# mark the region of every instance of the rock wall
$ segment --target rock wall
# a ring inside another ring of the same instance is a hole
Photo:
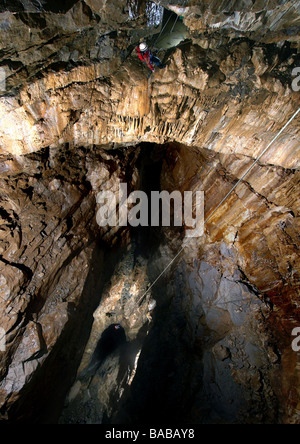
[[[71,72],[54,73],[23,88],[18,98],[1,98],[1,127],[0,140],[3,152],[15,155],[21,155],[47,147],[68,143],[75,147],[117,143],[134,143],[138,140],[148,142],[163,143],[176,140],[189,146],[201,147],[229,154],[242,154],[251,158],[258,157],[266,143],[272,140],[297,109],[299,93],[292,91],[291,87],[293,66],[299,58],[294,50],[290,49],[288,57],[277,48],[272,55],[273,48],[254,48],[251,41],[233,43],[228,52],[206,51],[194,45],[177,50],[169,60],[169,67],[149,80],[138,59],[134,55],[108,80],[103,80],[108,74],[104,65],[99,63],[94,66],[74,68]],[[291,125],[288,131],[277,140],[263,159],[263,163],[294,169],[299,166],[297,139],[299,135],[299,115]],[[264,72],[259,71],[261,64],[266,64],[269,56],[271,59]],[[288,83],[281,75],[288,70]],[[114,58],[107,68],[111,71]],[[284,142],[285,150],[279,149]]]
[[[299,31],[299,1],[278,1],[268,0],[264,1],[258,0],[251,1],[247,0],[239,0],[234,2],[228,1],[223,2],[215,1],[204,1],[200,3],[197,1],[186,2],[182,1],[180,6],[177,1],[171,2],[161,2],[169,5],[174,11],[184,15],[186,23],[196,37],[206,34],[212,34],[210,39],[213,45],[218,44],[219,34],[225,35],[228,39],[247,36],[257,41],[265,43],[271,43],[289,40],[297,45],[299,41],[297,35]]]
[[[19,394],[27,395],[27,388],[34,375],[55,352],[56,347],[61,352],[60,339],[67,333],[73,331],[71,341],[62,346],[68,350],[76,367],[76,355],[80,356],[81,342],[76,340],[76,331],[85,335],[89,333],[93,311],[97,306],[105,281],[109,276],[109,256],[113,254],[113,244],[121,246],[126,243],[126,232],[101,232],[96,222],[96,196],[101,186],[110,186],[119,176],[131,183],[134,173],[130,166],[130,155],[135,159],[136,153],[128,150],[123,163],[105,152],[94,150],[88,152],[84,149],[73,151],[67,146],[57,150],[48,149],[37,154],[11,160],[9,174],[1,172],[1,189],[6,191],[1,195],[1,254],[0,258],[1,276],[1,325],[6,331],[6,352],[1,354],[1,405],[6,410]],[[70,369],[63,370],[59,364],[59,371],[68,374]],[[107,263],[104,271],[103,264],[105,254]]]
[[[298,382],[296,366],[297,357],[291,348],[290,332],[299,322],[297,309],[298,255],[297,248],[290,246],[299,238],[292,212],[284,206],[285,191],[273,211],[266,211],[266,198],[254,190],[248,183],[244,183],[228,207],[228,217],[223,213],[210,224],[204,238],[191,240],[172,269],[141,299],[146,287],[140,288],[141,271],[136,272],[132,281],[132,269],[127,259],[123,259],[121,270],[110,283],[94,316],[94,326],[75,382],[67,400],[67,406],[61,419],[62,423],[90,423],[97,422],[126,423],[186,422],[201,423],[272,423],[297,421],[295,398]],[[242,157],[226,164],[224,155],[190,149],[186,146],[170,144],[165,146],[161,174],[161,188],[168,190],[204,190],[206,197],[206,215],[222,198],[235,181],[234,172],[238,163],[245,164]],[[128,347],[109,357],[92,378],[84,383],[79,375],[87,367],[101,333],[112,321],[121,320],[128,336]],[[143,283],[153,282],[183,246],[184,231],[164,228],[158,236],[160,241],[149,253]],[[281,250],[286,249],[279,262],[272,242],[277,230]],[[255,273],[248,254],[255,251]],[[157,303],[153,315],[148,304],[152,299]],[[265,168],[260,165],[256,182]],[[141,237],[142,245],[145,251],[146,239]],[[247,222],[239,225],[238,221],[244,217]],[[248,232],[247,223],[256,227]],[[281,185],[274,185],[274,190],[281,190]],[[140,270],[141,258],[135,266]],[[260,228],[264,222],[269,229]]]

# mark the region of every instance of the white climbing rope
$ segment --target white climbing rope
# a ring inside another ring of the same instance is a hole
[[[259,161],[275,142],[285,130],[292,122],[297,116],[300,112],[300,107],[290,119],[279,132],[275,137],[263,151],[251,166],[238,181],[214,210],[208,217],[204,222],[204,226],[208,222],[217,211],[230,196],[238,186],[252,170]],[[184,245],[170,262],[155,280],[143,295],[140,299],[139,303],[143,302],[142,301],[156,284],[173,264],[189,244],[196,236],[191,236],[185,243]]]
[[[270,148],[280,136],[296,117],[299,113],[300,111],[300,107],[292,117],[280,131],[276,136],[270,143],[256,160],[251,166],[244,174],[230,191],[224,198],[216,208],[205,221],[204,223],[206,224],[221,206],[239,185],[255,166],[263,156]]]
[[[178,13],[175,23],[174,21],[174,23],[172,28],[170,32],[172,34],[175,27],[180,16]],[[182,5],[182,9],[184,9],[188,0],[185,0],[184,4]]]

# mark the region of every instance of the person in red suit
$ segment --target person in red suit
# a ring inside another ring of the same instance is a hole
[[[163,64],[158,57],[152,55],[146,43],[141,43],[137,48],[138,57],[139,57],[141,61],[145,62],[150,70],[155,73],[155,69],[153,65],[157,65],[161,70],[167,66]]]

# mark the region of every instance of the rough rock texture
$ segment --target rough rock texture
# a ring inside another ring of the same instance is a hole
[[[29,383],[34,373],[45,361],[53,351],[64,332],[76,325],[73,335],[82,328],[88,330],[93,311],[101,295],[100,291],[109,272],[109,254],[106,258],[107,268],[103,271],[102,266],[107,245],[103,241],[109,242],[111,248],[114,243],[122,242],[123,233],[113,232],[103,232],[102,236],[96,222],[96,199],[97,187],[108,185],[111,178],[120,176],[130,184],[134,172],[129,165],[128,156],[136,157],[136,153],[129,150],[126,154],[125,166],[115,158],[111,158],[107,152],[78,150],[72,152],[67,148],[59,150],[50,150],[9,162],[14,173],[1,175],[1,188],[4,192],[1,197],[1,300],[1,327],[8,331],[6,353],[1,355],[1,371],[2,379],[0,391],[2,405],[9,401]],[[66,346],[71,354],[77,346],[77,341],[73,338],[71,344]],[[91,282],[96,279],[96,283],[88,289],[86,283],[88,277]],[[82,327],[80,322],[86,322],[86,326]],[[103,239],[101,248],[99,237]]]
[[[181,8],[176,1],[172,2],[161,2],[164,3],[170,3],[170,7],[177,12],[184,15],[187,24],[193,35],[197,36],[204,34],[213,34],[211,37],[211,43],[205,43],[213,46],[218,45],[218,41],[224,36],[229,38],[245,36],[264,43],[269,43],[285,41],[295,42],[296,45],[300,45],[298,37],[300,24],[299,17],[299,1],[248,0],[227,1],[223,2],[206,0],[201,2],[196,1],[182,2],[185,7]]]
[[[151,314],[156,304],[148,294],[139,304],[141,297],[146,290],[148,280],[147,271],[147,262],[140,256],[136,258],[136,249],[132,247],[120,262],[107,289],[103,293],[100,305],[94,313],[94,321],[89,340],[80,366],[78,370],[78,378],[74,384],[68,396],[65,410],[60,420],[61,423],[102,423],[105,418],[112,415],[119,400],[124,398],[135,375],[138,360],[142,347],[143,341],[150,328]],[[114,322],[120,323],[127,333],[127,344],[123,345],[121,349],[109,356],[96,372],[87,378],[81,376],[89,364],[102,332]]]
[[[114,423],[144,423],[190,421],[197,423],[222,422],[276,423],[287,420],[289,413],[283,413],[283,404],[291,412],[295,406],[292,395],[297,389],[297,379],[291,379],[291,366],[287,359],[295,360],[287,334],[278,340],[278,331],[291,330],[299,321],[297,310],[297,298],[298,252],[290,245],[298,242],[298,231],[290,209],[284,210],[284,191],[281,204],[267,211],[265,197],[253,190],[247,183],[244,192],[239,191],[233,198],[225,229],[220,221],[210,224],[205,239],[190,241],[176,268],[150,291],[157,305],[147,338],[142,347],[136,342],[135,325],[147,325],[139,313],[147,313],[148,298],[139,306],[140,296],[144,291],[139,282],[140,273],[133,279],[135,289],[125,290],[127,276],[132,283],[131,253],[110,284],[95,315],[94,327],[75,383],[68,397],[67,406],[61,419],[62,423],[89,423],[107,421]],[[223,197],[239,161],[243,164],[243,158],[225,165],[226,156],[205,151],[191,150],[181,145],[168,145],[165,150],[161,171],[161,187],[170,191],[201,188],[214,199],[206,200],[206,214]],[[109,358],[88,382],[81,382],[80,373],[86,368],[101,333],[108,325],[119,319],[126,328],[133,351],[124,349]],[[145,281],[153,281],[175,255],[182,244],[183,232],[165,228],[160,235],[162,242],[150,254]],[[240,209],[242,204],[247,222],[258,211],[252,222],[258,235],[255,246],[256,272],[248,258],[249,249],[245,226],[235,214],[235,207]],[[286,269],[279,269],[279,260],[273,242],[275,230],[280,230],[280,248],[287,248],[283,259],[287,261]],[[275,225],[273,229],[260,230],[260,224]],[[132,304],[132,310],[126,311],[127,304]],[[135,358],[140,353],[137,369]],[[129,290],[130,298],[123,300]],[[266,286],[272,281],[273,289]],[[285,298],[285,302],[279,300],[280,296]],[[274,190],[282,187],[275,185]],[[293,274],[288,271],[292,266]],[[286,228],[291,237],[285,233]]]
[[[291,347],[291,330],[300,323],[299,314],[299,114],[206,225],[205,237],[188,242],[183,254],[146,296],[145,291],[182,247],[185,236],[184,229],[101,229],[96,225],[97,193],[102,190],[117,192],[120,182],[127,182],[130,190],[203,190],[205,194],[205,217],[209,216],[253,162],[299,107],[299,92],[292,91],[292,70],[299,65],[299,1],[161,1],[162,5],[181,15],[188,30],[188,40],[159,56],[167,61],[167,68],[150,77],[133,50],[140,39],[160,31],[162,25],[157,22],[158,6],[150,2],[86,0],[66,2],[58,8],[52,1],[7,3],[0,14],[0,67],[6,71],[6,90],[0,96],[0,290],[1,327],[7,332],[6,352],[0,354],[0,410],[2,419],[12,422],[57,422],[69,390],[60,422],[75,423],[179,421],[206,423],[257,423],[299,422],[299,358]],[[118,321],[126,331],[127,344],[107,358],[89,381],[81,381],[80,374],[87,366],[103,330]]]
[[[19,98],[2,98],[0,103],[1,121],[0,143],[4,152],[16,155],[22,155],[45,147],[68,143],[75,147],[116,143],[134,143],[138,140],[159,143],[176,140],[190,146],[202,147],[227,154],[241,154],[255,159],[274,137],[297,109],[299,94],[291,91],[291,76],[289,85],[280,75],[288,70],[290,75],[297,53],[290,49],[288,57],[277,48],[274,55],[267,53],[273,49],[265,47],[265,56],[260,55],[265,64],[271,55],[270,67],[262,75],[257,69],[257,52],[253,51],[252,42],[233,42],[227,53],[206,51],[196,46],[187,46],[183,49],[177,49],[170,61],[168,69],[158,73],[148,81],[137,57],[130,58],[115,74],[104,80],[100,77],[108,75],[102,63],[92,66],[76,67],[70,72],[53,73],[21,89]],[[299,167],[299,115],[287,132],[276,141],[264,158],[263,162],[293,169]],[[109,71],[114,60],[109,61]],[[284,144],[285,150],[279,149]]]

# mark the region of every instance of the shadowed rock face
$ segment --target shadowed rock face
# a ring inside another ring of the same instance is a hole
[[[299,312],[300,263],[299,258],[299,114],[207,223],[204,237],[192,241],[152,289],[146,291],[183,246],[186,227],[97,227],[96,216],[99,206],[97,196],[100,191],[111,191],[117,196],[120,183],[127,183],[129,193],[135,190],[154,191],[205,191],[205,219],[210,215],[299,107],[299,92],[292,88],[293,71],[299,64],[299,2],[279,1],[198,2],[162,1],[162,5],[181,16],[187,41],[158,55],[168,66],[148,79],[148,70],[136,56],[135,47],[141,38],[150,40],[161,28],[149,20],[150,2],[88,0],[73,2],[6,2],[0,17],[0,68],[6,73],[6,91],[0,91],[0,327],[6,331],[6,350],[0,353],[0,418],[11,423],[147,423],[164,422],[211,423],[299,423],[299,356],[291,349],[291,331],[300,325]],[[88,370],[88,382],[81,375]]]
[[[87,368],[80,374],[79,379],[86,379],[94,376],[101,365],[106,359],[122,345],[126,344],[126,335],[124,329],[118,324],[112,324],[103,332],[99,341],[93,354],[90,362]]]
[[[10,11],[11,12],[19,12],[40,13],[46,11],[57,13],[64,13],[68,11],[78,0],[63,0],[59,2],[52,0],[40,0],[42,1],[36,0],[31,1],[21,0],[5,0],[0,6],[0,12]]]
[[[95,351],[93,357],[94,359],[99,361],[103,360],[110,354],[115,351],[118,347],[126,342],[126,337],[124,329],[118,324],[113,324],[106,329],[102,334]]]

